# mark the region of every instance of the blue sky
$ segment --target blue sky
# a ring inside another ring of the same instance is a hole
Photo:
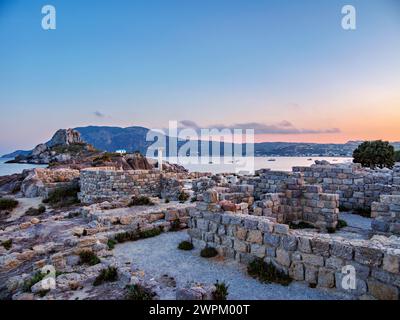
[[[144,126],[152,128],[166,127],[169,120],[192,120],[200,126],[250,124],[272,128],[290,124],[291,134],[270,131],[261,138],[267,141],[345,141],[351,139],[383,138],[400,141],[400,1],[394,0],[306,0],[302,1],[282,0],[119,0],[112,1],[88,0],[0,0],[0,153],[19,148],[29,148],[49,138],[56,129],[87,125]],[[357,31],[344,31],[341,27],[341,7],[350,3],[357,8]],[[57,11],[57,30],[45,31],[41,28],[41,7],[47,4],[53,4]]]

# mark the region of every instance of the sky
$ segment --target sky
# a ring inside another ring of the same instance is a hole
[[[147,0],[0,0],[0,153],[32,148],[39,143],[47,141],[57,129],[89,125],[142,126],[149,128],[166,128],[169,120],[177,120],[187,127],[255,128],[257,134],[256,141],[341,142],[352,140],[382,139],[400,142],[400,0],[394,0]],[[356,7],[357,30],[343,30],[341,23],[343,6],[349,4]],[[42,7],[49,4],[56,8],[56,30],[42,30]]]

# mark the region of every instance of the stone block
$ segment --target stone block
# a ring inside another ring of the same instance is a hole
[[[381,282],[370,279],[367,281],[368,287],[368,293],[377,299],[382,300],[398,300],[399,298],[399,289],[391,285],[385,284]]]
[[[321,267],[318,272],[318,285],[319,287],[328,288],[333,288],[335,285],[335,279],[334,272],[330,269],[325,268]]]
[[[304,265],[300,262],[293,262],[290,267],[289,270],[289,276],[293,279],[297,281],[304,281]]]
[[[289,267],[291,263],[290,257],[289,253],[285,250],[278,248],[276,251],[276,261],[280,264],[286,267]]]
[[[382,252],[378,249],[369,247],[356,247],[355,249],[355,253],[354,260],[358,262],[365,265],[377,267],[381,265],[382,264],[383,256]]]
[[[256,230],[250,230],[247,235],[247,241],[251,243],[262,244],[263,240],[263,236],[261,232],[262,231]]]
[[[271,246],[276,247],[279,245],[280,241],[280,236],[269,233],[265,233],[264,236],[264,244]]]

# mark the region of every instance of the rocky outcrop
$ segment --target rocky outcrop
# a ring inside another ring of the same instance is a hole
[[[79,132],[72,129],[59,129],[53,136],[51,140],[46,143],[46,147],[51,148],[55,146],[66,146],[76,144],[84,143],[84,141],[82,140]]]
[[[59,129],[48,142],[37,145],[31,152],[25,155],[20,155],[8,163],[28,163],[39,164],[62,163],[81,163],[83,159],[98,153],[91,145],[84,143],[80,135],[80,133],[72,129]]]

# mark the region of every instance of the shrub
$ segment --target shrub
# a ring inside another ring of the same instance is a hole
[[[337,225],[336,229],[337,228],[339,230],[343,228],[348,226],[347,222],[343,220],[340,220],[339,218]]]
[[[42,214],[46,211],[46,207],[43,205],[39,205],[38,208],[34,208],[32,207],[28,209],[25,213],[27,215],[32,216],[36,216]]]
[[[163,228],[160,227],[156,228],[144,231],[140,231],[139,234],[139,238],[143,239],[157,236],[161,234],[163,230],[161,229]]]
[[[188,251],[192,250],[194,247],[192,243],[188,241],[183,241],[179,243],[178,248],[179,249],[181,250]]]
[[[122,232],[115,235],[115,240],[119,243],[121,243],[129,241],[136,241],[136,240],[148,238],[160,235],[163,231],[162,227],[158,227],[153,229],[142,231],[140,229],[133,231]]]
[[[297,223],[291,222],[289,224],[290,229],[315,229],[315,228],[312,224],[302,221],[301,221]]]
[[[192,197],[191,199],[191,203],[193,203],[197,201],[197,197]]]
[[[60,208],[69,206],[80,202],[77,196],[77,195],[80,190],[80,189],[78,185],[70,185],[72,186],[59,187],[49,193],[47,199],[43,200],[44,203],[48,203],[52,206],[56,208]]]
[[[12,246],[12,239],[7,239],[9,240],[6,240],[2,242],[2,246],[7,250],[10,250]]]
[[[207,258],[211,258],[216,256],[218,255],[218,251],[213,247],[207,247],[203,249],[202,249],[200,253],[201,257]]]
[[[15,209],[18,205],[19,202],[17,200],[9,198],[0,198],[0,211],[7,210],[11,210]]]
[[[396,162],[400,162],[400,150],[396,150],[398,151],[395,151],[395,160]]]
[[[331,227],[327,227],[327,229],[326,229],[328,234],[332,234],[336,232],[336,228]]]
[[[181,230],[180,225],[181,223],[179,219],[178,219],[171,221],[170,226],[170,231],[174,232],[177,231]]]
[[[150,205],[154,205],[154,204],[150,199],[149,197],[142,196],[138,197],[134,196],[133,198],[132,196],[130,203],[129,202],[128,206],[139,206]]]
[[[156,294],[149,289],[144,287],[140,284],[137,284],[133,285],[127,286],[127,293],[125,297],[128,300],[134,300],[138,301],[149,300],[153,300],[153,298]]]
[[[353,213],[364,217],[371,218],[371,210],[372,209],[368,208],[358,207],[360,208],[353,209]]]
[[[113,239],[108,239],[107,244],[109,250],[112,250],[116,247],[114,246],[118,243]]]
[[[188,194],[183,191],[181,192],[180,193],[178,197],[178,200],[183,203],[187,201],[189,198],[189,194]]]
[[[247,270],[249,275],[260,280],[260,281],[265,282],[272,283],[270,282],[278,283],[285,286],[289,285],[291,283],[292,279],[282,271],[277,269],[272,263],[268,263],[264,262],[261,258],[257,258],[248,264]]]
[[[165,201],[165,203],[170,203],[170,199],[168,198],[166,198]]]
[[[42,280],[43,280],[46,275],[46,274],[39,271],[38,271],[29,279],[24,282],[23,287],[23,291],[26,292],[31,292],[31,287]]]
[[[100,259],[98,257],[93,251],[89,250],[84,250],[79,253],[80,261],[79,263],[82,264],[86,264],[90,266],[96,265],[96,264],[100,263]]]
[[[215,290],[213,293],[213,299],[216,300],[227,300],[229,286],[227,286],[224,282],[220,283],[217,281],[214,285],[216,289]]]
[[[116,268],[111,266],[110,266],[106,269],[102,269],[100,272],[100,273],[96,278],[93,284],[95,286],[97,286],[102,284],[105,282],[114,282],[118,280],[118,272]]]
[[[386,141],[379,140],[375,141],[368,141],[361,143],[353,153],[354,163],[360,163],[364,167],[377,168],[375,167],[383,168],[385,167],[392,168],[395,163],[395,156],[394,147]]]

